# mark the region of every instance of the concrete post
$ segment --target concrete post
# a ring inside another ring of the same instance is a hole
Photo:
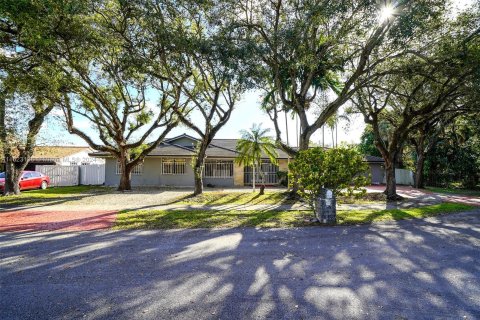
[[[315,209],[315,213],[317,218],[320,223],[325,224],[336,224],[336,200],[335,196],[332,191],[333,190],[327,189],[323,189],[316,203]]]

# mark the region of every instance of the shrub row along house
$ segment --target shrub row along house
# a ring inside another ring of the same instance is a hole
[[[173,138],[167,139],[145,157],[143,162],[135,167],[131,177],[133,186],[163,186],[192,187],[194,183],[194,175],[192,167],[192,160],[196,145],[200,140],[185,134]],[[229,187],[251,185],[253,176],[252,168],[242,166],[235,163],[235,158],[239,155],[236,151],[237,139],[213,139],[206,153],[207,157],[205,161],[203,182],[205,186]],[[278,185],[282,183],[280,172],[286,173],[288,169],[288,155],[278,148],[278,165],[272,165],[266,156],[262,168],[266,185]],[[105,184],[111,186],[119,185],[120,168],[115,158],[104,152],[93,152],[92,156],[106,159]],[[367,156],[366,161],[370,164],[372,179],[372,183],[381,183],[384,175],[383,160],[377,157]],[[256,182],[261,183],[261,178],[257,172]]]

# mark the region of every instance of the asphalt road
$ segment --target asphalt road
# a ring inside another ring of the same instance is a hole
[[[363,226],[265,230],[245,229],[169,231],[112,231],[9,233],[0,234],[0,319],[234,319],[350,319],[474,319],[480,317],[480,212],[444,216],[440,218]]]

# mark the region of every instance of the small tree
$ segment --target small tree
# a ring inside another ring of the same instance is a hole
[[[62,84],[57,74],[52,73],[49,69],[39,65],[29,64],[30,68],[15,63],[15,58],[3,60],[11,60],[4,64],[0,63],[4,71],[8,69],[8,75],[5,80],[2,79],[0,86],[0,138],[1,150],[5,164],[5,182],[4,195],[20,194],[19,183],[23,172],[30,160],[37,144],[39,134],[48,116],[57,103],[58,92]]]
[[[338,148],[323,150],[323,148],[312,148],[299,152],[294,161],[289,164],[290,174],[298,177],[299,191],[300,196],[307,202],[310,207],[314,210],[316,201],[325,189],[331,189],[334,195],[344,192],[350,194],[369,183],[369,178],[367,178],[368,165],[359,151],[356,148],[343,146]]]
[[[277,164],[277,159],[278,153],[277,153],[273,138],[267,135],[270,131],[270,129],[262,129],[260,124],[253,124],[252,128],[248,131],[242,129],[241,134],[242,138],[238,141],[236,149],[239,155],[236,159],[237,163],[247,166],[251,166],[253,170],[253,177],[252,181],[253,191],[255,191],[256,168],[257,167],[262,178],[262,185],[260,189],[260,195],[264,194],[265,184],[265,176],[261,166],[263,157],[267,156],[273,164]]]

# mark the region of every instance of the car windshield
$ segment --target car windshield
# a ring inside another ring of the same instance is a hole
[[[4,172],[0,172],[0,178],[5,178],[5,173]]]

